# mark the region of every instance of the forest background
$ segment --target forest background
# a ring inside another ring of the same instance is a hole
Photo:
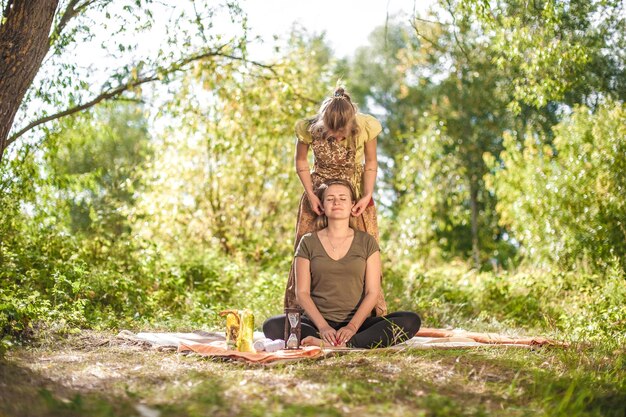
[[[43,332],[72,333],[84,329],[214,329],[222,326],[217,313],[226,308],[251,307],[259,323],[282,310],[283,293],[292,256],[297,203],[302,191],[293,167],[295,120],[311,116],[340,79],[363,111],[375,115],[385,127],[379,138],[380,169],[375,200],[378,206],[384,269],[384,288],[390,310],[417,310],[428,327],[453,326],[477,330],[534,332],[572,342],[595,343],[617,354],[615,366],[623,370],[626,339],[626,152],[624,2],[615,1],[440,0],[427,12],[405,20],[389,15],[386,24],[371,31],[370,42],[346,57],[337,57],[322,34],[295,25],[288,39],[262,40],[250,35],[244,7],[238,3],[68,0],[52,5],[52,31],[45,34],[49,45],[23,95],[2,96],[2,107],[15,106],[14,119],[2,118],[0,182],[0,353]],[[105,65],[82,67],[72,58],[82,47],[104,47],[110,59]],[[167,29],[163,43],[142,50],[147,34],[160,25]],[[258,61],[253,52],[263,40],[273,48],[272,57]],[[4,16],[0,34],[9,30],[12,0],[1,1]],[[99,37],[98,25],[108,34]]]

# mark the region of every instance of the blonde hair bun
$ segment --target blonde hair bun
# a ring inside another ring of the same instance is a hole
[[[334,93],[334,97],[341,97],[346,96],[345,89],[341,87],[340,87],[336,89]]]

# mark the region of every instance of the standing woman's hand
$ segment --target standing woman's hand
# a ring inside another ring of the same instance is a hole
[[[371,196],[363,196],[352,208],[352,215],[356,217],[360,216],[365,210],[370,202],[371,200]]]
[[[313,193],[307,193],[307,197],[310,205],[312,209],[317,215],[321,215],[323,212],[323,207],[321,202],[317,196]]]

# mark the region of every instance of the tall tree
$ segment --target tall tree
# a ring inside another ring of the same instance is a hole
[[[411,28],[407,25],[388,26],[372,34],[372,47],[359,53],[353,65],[357,68],[354,74],[365,102],[375,104],[372,108],[384,108],[387,133],[381,142],[383,152],[391,158],[389,182],[394,185],[396,199],[392,207],[396,216],[404,219],[400,222],[403,232],[413,231],[414,235],[425,237],[424,230],[431,231],[426,237],[451,255],[471,256],[477,266],[486,257],[491,256],[492,242],[499,239],[493,197],[485,189],[482,177],[487,171],[482,158],[485,152],[498,153],[501,147],[501,132],[512,123],[506,109],[509,98],[505,89],[506,77],[491,64],[485,37],[475,31],[469,20],[455,19],[449,24],[439,23],[447,16],[456,16],[455,10],[444,9],[427,19],[417,18]],[[411,226],[408,218],[412,215],[417,219]],[[481,253],[483,243],[489,250]]]
[[[17,0],[8,0],[4,8],[0,25],[0,160],[9,143],[8,136],[16,114],[26,92],[32,83],[50,46],[49,37],[50,30],[58,4],[58,0],[43,0],[39,1]]]

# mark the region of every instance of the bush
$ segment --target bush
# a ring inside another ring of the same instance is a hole
[[[522,252],[528,260],[570,269],[577,265],[596,270],[605,270],[617,262],[622,271],[626,271],[626,174],[626,114],[624,104],[607,101],[593,115],[586,107],[576,107],[572,114],[554,128],[555,136],[553,144],[542,143],[535,135],[527,135],[522,146],[510,135],[505,138],[505,150],[501,155],[501,163],[490,156],[486,158],[493,171],[489,180],[499,200],[497,207],[502,224],[508,227],[522,246]]]
[[[580,341],[603,341],[615,345],[626,344],[626,289],[620,267],[616,265],[601,275],[576,272],[530,268],[496,274],[492,272],[480,272],[461,262],[457,262],[424,270],[417,266],[409,268],[388,265],[385,283],[390,310],[405,309],[416,311],[422,316],[424,327],[462,327],[468,330],[502,331],[507,333],[512,328],[524,329],[529,333],[552,334],[561,339]]]

